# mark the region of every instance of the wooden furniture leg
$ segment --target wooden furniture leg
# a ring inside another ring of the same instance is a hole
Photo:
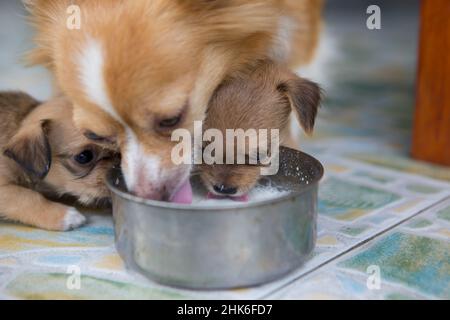
[[[438,164],[450,166],[450,0],[422,0],[420,47],[417,86],[417,95],[412,152],[413,158]]]

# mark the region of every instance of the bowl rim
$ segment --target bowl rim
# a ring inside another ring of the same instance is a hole
[[[142,204],[147,206],[167,209],[171,209],[183,211],[208,211],[209,213],[212,211],[225,211],[241,209],[245,209],[265,206],[269,204],[274,204],[295,198],[304,193],[312,188],[317,187],[324,174],[324,166],[314,157],[301,151],[290,148],[284,148],[294,151],[311,160],[317,165],[318,174],[313,181],[299,190],[287,194],[276,198],[265,200],[244,203],[236,202],[236,204],[223,206],[219,205],[212,205],[204,206],[192,204],[179,204],[142,198],[121,190],[112,184],[112,174],[121,170],[117,168],[112,168],[107,172],[106,181],[107,186],[113,194],[119,196],[119,197],[132,202]]]

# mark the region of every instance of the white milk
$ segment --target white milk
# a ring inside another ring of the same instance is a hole
[[[236,201],[232,200],[228,198],[220,199],[207,199],[206,193],[194,190],[192,205],[201,206],[228,206],[245,205],[251,203],[275,199],[286,195],[291,192],[280,190],[274,187],[268,186],[262,186],[258,185],[251,190],[248,195],[248,202]]]

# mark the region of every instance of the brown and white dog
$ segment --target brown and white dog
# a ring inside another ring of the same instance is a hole
[[[269,132],[274,129],[279,130],[279,140],[277,144],[293,148],[299,148],[291,141],[288,128],[291,111],[296,117],[299,124],[307,133],[311,133],[314,127],[315,120],[321,100],[321,91],[318,85],[308,80],[301,78],[286,68],[269,61],[261,61],[255,68],[227,79],[217,88],[210,101],[203,129],[206,130],[211,129],[220,130],[224,145],[231,142],[226,141],[226,130],[242,129],[243,131],[264,129]],[[260,178],[261,160],[254,164],[250,164],[250,158],[258,156],[258,145],[251,146],[248,138],[240,148],[233,151],[234,164],[216,164],[210,165],[204,164],[199,166],[199,173],[203,182],[212,196],[230,197],[236,199],[245,199],[246,195]],[[237,164],[237,153],[243,153],[246,164]],[[224,147],[224,158],[228,155]],[[234,146],[239,144],[234,140]],[[273,149],[268,145],[268,150]],[[209,144],[205,143],[205,147]]]
[[[36,40],[37,48],[31,53],[31,63],[47,65],[55,76],[58,88],[75,104],[74,119],[78,127],[89,137],[97,142],[116,141],[122,155],[122,168],[128,188],[139,196],[159,200],[169,200],[188,182],[191,165],[174,165],[170,155],[175,144],[170,138],[173,129],[184,128],[192,132],[195,120],[203,120],[212,93],[224,78],[259,59],[269,57],[283,64],[305,62],[311,57],[316,45],[320,23],[319,14],[323,0],[139,0],[127,1],[105,0],[25,0],[37,32]],[[80,30],[71,30],[66,27],[68,17],[67,10],[70,5],[78,5],[80,12]]]
[[[86,218],[74,208],[48,199],[67,195],[74,196],[82,205],[92,205],[110,196],[104,182],[106,170],[114,165],[114,153],[93,143],[85,137],[81,133],[73,124],[71,104],[64,98],[57,98],[42,104],[26,94],[18,92],[1,92],[0,97],[0,150],[0,217],[49,230],[65,231],[82,225]]]

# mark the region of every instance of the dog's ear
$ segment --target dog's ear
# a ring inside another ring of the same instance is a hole
[[[48,133],[50,125],[50,120],[43,120],[35,125],[22,127],[17,134],[12,137],[4,151],[4,155],[12,159],[22,167],[25,172],[33,178],[44,179],[50,170],[51,162],[51,150],[48,138]]]
[[[306,133],[310,134],[314,128],[315,121],[322,97],[322,91],[318,84],[315,83],[306,79],[301,78],[293,74],[290,78],[280,83],[277,88],[289,101],[290,106],[296,117],[299,123]]]

